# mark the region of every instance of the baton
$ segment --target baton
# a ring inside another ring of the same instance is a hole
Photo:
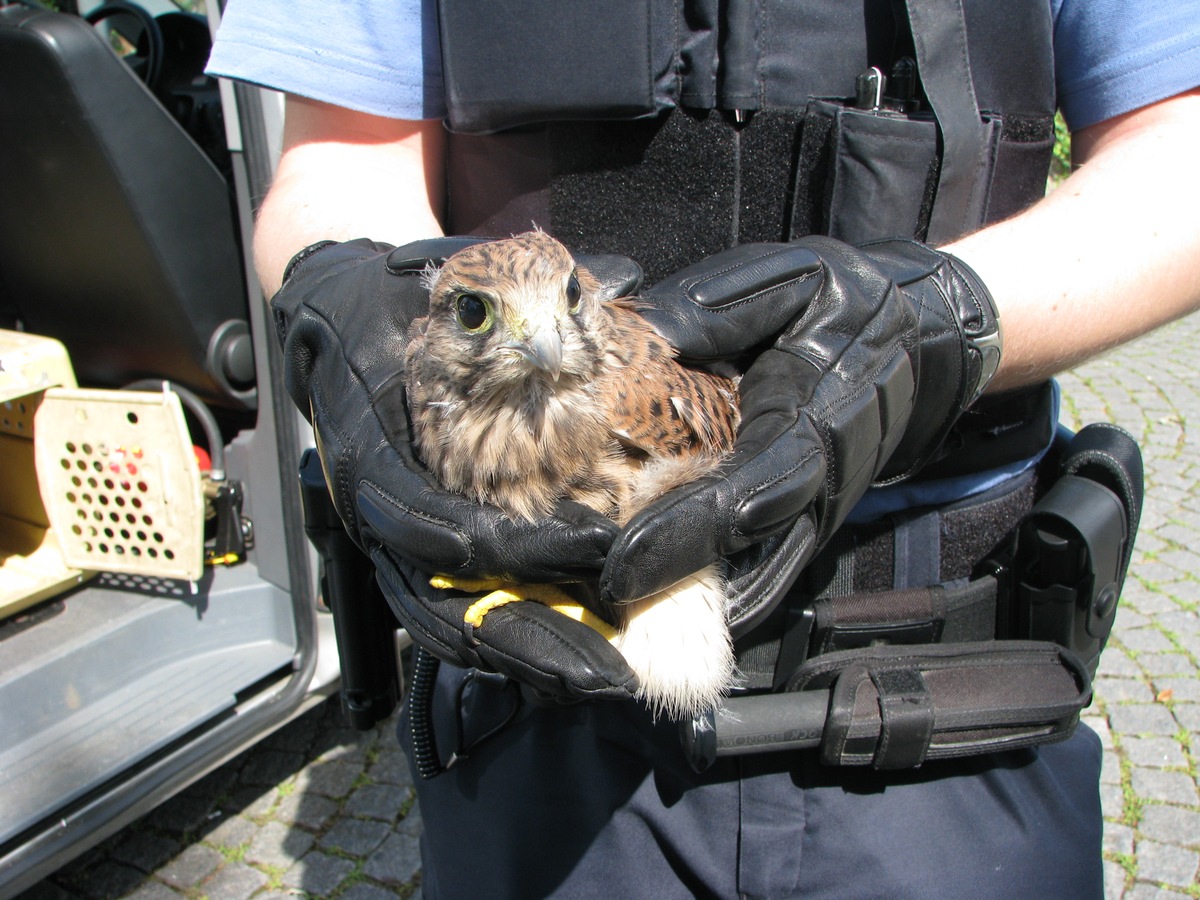
[[[773,694],[729,697],[720,708],[702,714],[681,724],[681,740],[685,754],[695,771],[703,772],[721,756],[816,748],[821,744],[830,698],[830,690],[814,690]]]

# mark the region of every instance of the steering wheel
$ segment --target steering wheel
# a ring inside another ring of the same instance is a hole
[[[85,20],[93,26],[109,18],[120,16],[135,19],[140,26],[134,52],[123,58],[151,91],[157,95],[161,87],[164,53],[164,39],[156,19],[143,8],[125,0],[110,0],[86,14]],[[125,32],[120,32],[126,38]]]

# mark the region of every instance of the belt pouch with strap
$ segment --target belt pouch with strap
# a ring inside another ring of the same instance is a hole
[[[830,689],[830,698],[820,750],[823,763],[831,765],[871,765],[879,769],[913,768],[929,760],[1011,749],[1065,738],[1073,732],[1080,711],[1091,702],[1090,679],[1082,662],[1069,650],[1047,642],[1007,641],[914,646],[883,646],[827,654],[810,661],[789,681],[788,690]]]

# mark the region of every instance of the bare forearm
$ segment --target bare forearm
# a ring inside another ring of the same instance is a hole
[[[1005,355],[992,387],[1001,390],[1042,379],[1200,308],[1200,235],[1195,210],[1200,207],[1200,174],[1188,161],[1192,149],[1200,143],[1200,93],[1183,95],[1075,135],[1073,150],[1083,165],[1055,192],[1024,214],[944,247],[973,266],[995,295],[1005,336]]]
[[[372,117],[297,98],[288,98],[283,152],[276,177],[257,219],[254,241],[255,264],[266,297],[277,291],[287,262],[302,248],[322,239],[342,240],[365,237],[397,244],[440,234],[442,129],[440,122],[408,122]]]

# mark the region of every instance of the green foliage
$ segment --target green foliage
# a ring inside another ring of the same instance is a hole
[[[1054,122],[1055,136],[1055,141],[1048,179],[1048,190],[1052,190],[1064,181],[1071,172],[1071,138],[1061,111],[1056,114]]]

